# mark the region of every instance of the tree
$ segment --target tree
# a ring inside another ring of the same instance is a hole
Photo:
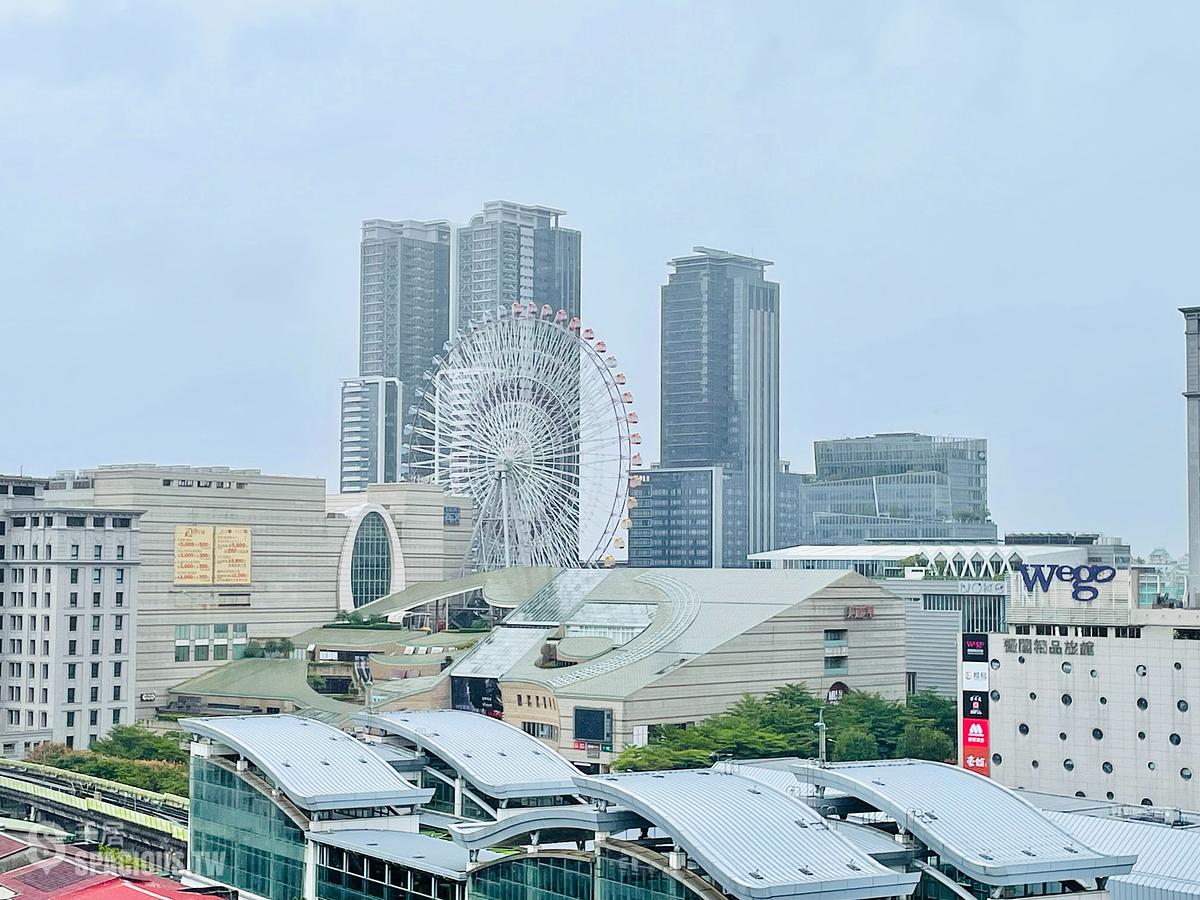
[[[953,741],[957,724],[957,705],[954,699],[945,698],[927,689],[909,696],[907,702],[908,709],[915,717],[926,721]]]
[[[835,746],[835,756],[838,761],[875,760],[879,758],[879,750],[875,737],[859,729],[848,729],[841,733]]]
[[[930,726],[917,723],[911,723],[905,727],[897,746],[897,756],[904,758],[923,759],[944,762],[953,755],[953,745],[950,739],[940,731]]]
[[[263,646],[257,640],[251,640],[245,645],[244,658],[260,658],[264,657],[266,652]]]
[[[164,734],[156,733],[140,726],[123,725],[113,727],[106,737],[96,741],[91,748],[95,753],[112,757],[133,760],[156,760],[182,763],[187,761],[188,755],[181,747],[182,735],[178,732]]]

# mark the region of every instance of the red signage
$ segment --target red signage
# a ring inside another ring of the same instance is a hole
[[[965,752],[963,759],[963,768],[986,777],[990,776],[990,769],[988,757],[986,752]]]
[[[986,776],[990,774],[989,755],[990,740],[989,721],[984,718],[976,718],[964,717],[962,721],[962,763],[964,768]]]

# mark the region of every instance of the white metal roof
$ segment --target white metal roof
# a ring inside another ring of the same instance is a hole
[[[1200,833],[1192,829],[1182,829],[1162,824],[1134,821],[1107,816],[1096,816],[1073,813],[1049,812],[1048,816],[1078,839],[1103,852],[1126,854],[1135,852],[1137,859],[1130,874],[1113,877],[1109,881],[1109,890],[1115,900],[1128,900],[1145,895],[1138,892],[1138,887],[1148,887],[1195,897],[1200,895]]]
[[[249,715],[241,716],[183,719],[180,724],[187,731],[228,747],[255,765],[290,799],[301,808],[311,810],[392,805],[411,806],[426,802],[432,797],[432,790],[417,789],[371,749],[339,729],[312,719],[289,715]]]
[[[920,875],[889,870],[829,827],[817,813],[788,795],[748,778],[711,769],[576,777],[581,794],[628,808],[671,836],[723,890],[742,900],[820,896],[834,900],[910,895]]]
[[[416,833],[376,829],[357,829],[311,833],[314,842],[340,848],[372,857],[400,864],[407,867],[460,881],[465,881],[470,854],[466,848],[450,841]],[[497,858],[498,854],[481,849],[478,860],[485,861]]]
[[[459,710],[413,710],[359,716],[358,720],[414,744],[423,751],[436,755],[455,768],[472,784],[493,797],[501,798],[574,794],[577,769],[557,752],[516,727],[493,718]]]
[[[1009,885],[1125,874],[1131,870],[1135,856],[1112,856],[1092,849],[1017,794],[993,780],[951,765],[917,760],[833,764],[823,767],[808,762],[797,767],[802,779],[844,792],[865,802],[888,815],[962,872],[986,884]]]
[[[852,545],[802,545],[750,555],[750,559],[770,561],[783,560],[900,560],[917,554],[932,558],[939,556],[951,559],[959,555],[967,560],[977,556],[987,559],[997,556],[1007,559],[1014,555],[1024,560],[1086,560],[1088,547],[1083,545],[1011,545],[982,543],[978,544],[874,544]]]
[[[540,628],[516,627],[500,627],[496,628],[467,655],[456,664],[452,671],[452,675],[466,677],[500,678],[519,660],[545,639],[549,632]]]

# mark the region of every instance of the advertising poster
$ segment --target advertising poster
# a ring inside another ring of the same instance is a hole
[[[963,768],[985,776],[990,776],[989,667],[987,634],[978,633],[963,633],[961,640],[961,688],[960,701],[961,733],[960,756]]]
[[[214,537],[213,585],[247,585],[251,583],[251,533],[249,527],[216,526]]]
[[[175,528],[174,552],[174,585],[211,585],[213,578],[213,525],[182,525]]]

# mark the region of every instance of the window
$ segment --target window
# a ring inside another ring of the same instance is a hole
[[[75,724],[75,719],[76,715],[75,711],[70,711],[66,713],[66,728],[73,728]]]
[[[100,560],[102,557],[102,545],[96,544],[93,549],[93,560]]]
[[[116,548],[116,559],[121,560],[125,558],[125,545],[118,545]]]
[[[100,662],[92,662],[90,665],[90,677],[94,679],[100,677]]]
[[[94,726],[98,725],[98,710],[91,710],[89,713],[89,725]],[[95,736],[91,736],[90,742],[95,742]]]
[[[101,592],[93,592],[92,599],[92,607],[97,608],[102,605],[101,596]]]
[[[123,630],[123,625],[124,615],[115,615],[114,618],[114,630],[119,631]]]
[[[120,685],[114,685],[112,689],[112,697],[113,701],[121,701],[121,690],[122,690]]]
[[[190,640],[190,626],[184,625],[177,625],[175,628],[175,641],[185,641]]]
[[[1170,733],[1169,740],[1171,744],[1176,746],[1180,745],[1181,741],[1181,736],[1177,733]]]
[[[177,644],[175,647],[175,661],[179,662],[190,661],[190,646],[185,644]]]
[[[1187,712],[1189,708],[1189,704],[1187,700],[1182,700],[1182,699],[1177,702],[1177,709],[1181,712]]]
[[[106,520],[105,517],[97,516],[93,518],[93,526],[97,528],[104,528]]]
[[[69,571],[69,580],[70,584],[79,584],[79,568],[71,568]]]
[[[102,570],[99,568],[92,568],[92,584],[100,584],[102,579]]]
[[[69,597],[69,606],[73,608],[78,608],[78,592],[70,592]]]
[[[195,661],[207,661],[209,657],[209,644],[196,644],[194,648],[194,657]]]
[[[70,559],[79,559],[80,544],[70,544]]]
[[[1063,768],[1068,771],[1073,771],[1075,765],[1072,759],[1068,758],[1063,761]]]
[[[224,643],[217,643],[212,646],[212,658],[215,660],[222,661],[228,659],[228,645]]]
[[[101,625],[102,621],[101,616],[97,615],[93,615],[91,618],[91,630],[98,630],[103,626]]]
[[[121,721],[121,709],[117,708],[117,709],[112,710],[112,724],[119,725]]]
[[[228,624],[215,624],[213,627],[213,634],[214,638],[223,640],[228,638],[229,628]]]
[[[93,656],[101,654],[101,644],[100,640],[91,640],[91,652]]]
[[[69,704],[74,704],[76,701],[76,689],[73,687],[69,687],[66,692],[67,696],[66,702]]]
[[[122,676],[123,662],[117,661],[112,664],[114,678],[119,678]]]
[[[1103,739],[1104,735],[1102,730],[1099,728],[1093,728],[1092,733],[1093,738],[1098,741]]]
[[[125,579],[125,568],[117,568],[116,571],[115,580],[117,584],[123,584]]]
[[[77,676],[77,664],[73,663],[67,664],[67,679],[74,680]]]
[[[121,591],[117,591],[115,594],[114,605],[119,608],[124,606],[124,593]]]
[[[89,689],[89,701],[92,703],[97,703],[99,700],[99,687],[94,686]]]
[[[1102,770],[1107,774],[1112,774],[1114,769],[1112,763],[1106,760],[1102,765]]]
[[[114,640],[114,654],[119,654],[123,653],[123,639],[118,638]]]
[[[837,656],[835,657],[826,657],[824,660],[824,674],[844,674],[848,672],[848,658],[844,656]]]

